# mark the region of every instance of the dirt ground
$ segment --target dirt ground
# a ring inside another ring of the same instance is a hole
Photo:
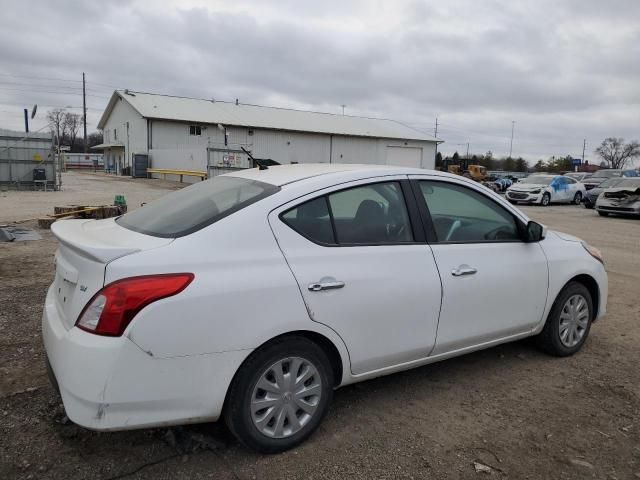
[[[59,400],[46,377],[40,331],[41,310],[47,288],[52,279],[56,242],[48,231],[40,231],[43,240],[0,244],[0,479],[34,478],[221,479],[411,478],[622,479],[640,479],[640,220],[598,217],[597,213],[577,206],[523,207],[533,219],[585,239],[603,251],[609,272],[610,290],[608,315],[594,326],[583,350],[572,358],[558,359],[541,354],[529,341],[514,343],[337,390],[330,413],[317,433],[301,447],[283,454],[264,457],[241,448],[220,424],[114,433],[94,433],[68,422]],[[0,192],[0,223],[48,214],[54,204],[111,202],[115,194],[124,194],[131,207],[179,186],[168,182],[103,178],[86,174],[66,174],[64,193]],[[489,467],[489,472],[476,472],[474,461]]]

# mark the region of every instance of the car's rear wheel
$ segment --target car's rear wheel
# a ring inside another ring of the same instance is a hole
[[[541,201],[541,205],[547,207],[545,206],[549,206],[551,198],[550,194],[547,192],[545,193],[544,193],[542,198]]]
[[[334,383],[333,372],[330,362],[322,348],[305,337],[283,337],[256,351],[246,360],[234,378],[226,402],[224,416],[227,426],[240,442],[252,449],[265,453],[275,453],[287,450],[301,443],[313,433],[325,415],[332,400]]]
[[[598,210],[598,214],[601,216],[605,217],[609,215],[609,212],[605,212],[600,210]]]
[[[582,196],[581,192],[576,192],[575,197],[574,195],[573,203],[576,205],[580,205],[580,204],[582,201]]]
[[[590,292],[583,284],[576,282],[571,282],[561,291],[553,305],[544,328],[537,338],[539,346],[550,354],[558,356],[568,356],[578,352],[588,337],[593,316],[593,302]]]

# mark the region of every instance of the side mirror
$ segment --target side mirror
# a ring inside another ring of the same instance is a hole
[[[525,235],[525,242],[529,243],[538,242],[542,240],[546,237],[547,230],[546,226],[530,220],[526,226]]]

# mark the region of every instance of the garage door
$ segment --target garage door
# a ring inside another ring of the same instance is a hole
[[[421,168],[422,148],[418,147],[405,147],[387,146],[387,164],[406,167],[412,167]]]

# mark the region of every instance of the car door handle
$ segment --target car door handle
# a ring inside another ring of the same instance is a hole
[[[339,289],[344,287],[345,283],[341,281],[319,281],[321,282],[312,283],[308,285],[308,290],[315,292],[324,290]]]
[[[452,276],[457,276],[472,275],[477,273],[477,269],[476,269],[465,264],[466,265],[461,265],[457,268],[454,268],[451,272]]]

